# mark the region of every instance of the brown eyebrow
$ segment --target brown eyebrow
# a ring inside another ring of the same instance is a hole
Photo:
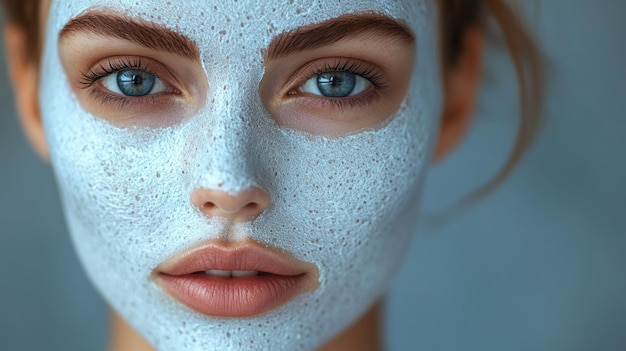
[[[332,44],[347,37],[353,37],[361,35],[367,35],[372,37],[399,40],[408,44],[414,42],[415,38],[408,26],[402,22],[381,14],[373,13],[363,13],[359,14],[348,14],[309,26],[299,28],[279,35],[272,40],[265,54],[265,58],[271,60],[281,58],[297,52],[312,50]]]
[[[195,43],[190,39],[173,31],[150,22],[139,21],[119,15],[104,14],[96,12],[88,12],[69,21],[63,28],[60,33],[59,39],[60,41],[75,33],[81,33],[85,32],[105,36],[113,37],[134,42],[147,48],[170,52],[179,56],[191,59],[199,59],[199,51]]]

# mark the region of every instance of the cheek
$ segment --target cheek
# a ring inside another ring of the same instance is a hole
[[[45,61],[42,77],[42,116],[50,149],[51,159],[74,241],[83,241],[78,247],[89,248],[80,253],[84,261],[114,263],[100,265],[110,270],[124,270],[124,266],[134,266],[145,277],[153,267],[190,239],[196,232],[187,228],[197,228],[198,217],[189,204],[188,182],[184,182],[183,151],[186,147],[184,135],[189,130],[172,128],[154,130],[137,128],[125,129],[118,128],[84,111],[75,98],[59,66],[54,66],[55,60]]]
[[[288,250],[300,259],[313,263],[318,267],[320,287],[305,301],[316,301],[317,309],[323,310],[323,319],[336,328],[354,320],[385,293],[401,263],[415,229],[420,189],[427,162],[431,140],[431,118],[427,116],[418,117],[415,110],[404,106],[393,120],[381,130],[364,132],[338,139],[305,136],[296,132],[283,130],[274,138],[276,145],[267,151],[266,165],[272,169],[274,177],[271,182],[273,206],[254,222],[250,235],[260,241]],[[311,316],[318,316],[321,312],[311,311]]]
[[[428,124],[419,125],[419,119],[405,107],[398,114],[390,124],[380,130],[364,132],[338,139],[324,138],[311,138],[292,131],[281,131],[282,142],[274,146],[275,151],[265,160],[273,177],[270,183],[273,199],[272,207],[256,222],[254,234],[259,240],[292,250],[299,258],[322,264],[326,262],[350,261],[352,255],[359,255],[359,250],[370,244],[374,247],[385,241],[392,241],[397,219],[408,211],[412,213],[417,213],[417,200],[427,162],[428,148],[431,143]],[[343,252],[351,255],[337,255]]]
[[[72,125],[55,137],[61,142],[54,149],[54,166],[64,202],[66,213],[78,223],[80,230],[71,230],[74,240],[87,242],[91,252],[83,259],[104,262],[115,261],[108,269],[122,271],[127,267],[136,267],[140,279],[144,279],[157,264],[194,242],[213,237],[224,228],[217,219],[208,219],[195,210],[189,199],[193,182],[188,159],[189,141],[186,136],[191,135],[194,126],[189,124],[176,128],[153,130],[125,130],[114,127],[84,112],[76,111],[65,119]]]

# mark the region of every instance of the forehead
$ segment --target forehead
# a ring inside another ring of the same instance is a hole
[[[57,33],[69,20],[87,11],[98,10],[105,12],[115,12],[162,25],[186,36],[198,43],[202,51],[202,44],[209,41],[214,42],[216,38],[223,44],[233,44],[233,42],[245,42],[252,46],[261,48],[267,46],[274,36],[287,31],[351,13],[379,13],[403,21],[416,33],[424,26],[431,26],[434,15],[434,0],[284,0],[208,1],[184,0],[173,1],[169,0],[146,0],[142,1],[128,0],[52,0],[49,15],[50,22],[48,28]]]

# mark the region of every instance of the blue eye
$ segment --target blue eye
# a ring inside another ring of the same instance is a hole
[[[140,70],[125,70],[117,73],[117,85],[121,92],[130,96],[143,96],[149,94],[154,86],[156,78],[154,75]]]
[[[106,88],[115,93],[126,96],[138,97],[167,91],[167,87],[156,75],[140,69],[126,69],[110,74],[102,79],[102,85]]]
[[[366,89],[373,84],[361,76],[345,71],[331,71],[321,73],[307,80],[300,88],[301,92],[332,98],[341,98],[356,95],[366,90]]]

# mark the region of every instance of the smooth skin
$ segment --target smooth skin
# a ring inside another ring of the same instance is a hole
[[[444,103],[440,131],[434,157],[435,162],[441,160],[458,146],[468,128],[474,108],[482,71],[484,40],[484,35],[480,29],[469,29],[464,35],[461,53],[455,66],[444,69]],[[14,90],[16,106],[24,132],[33,148],[44,161],[49,162],[48,149],[40,116],[40,107],[38,95],[39,68],[35,60],[29,57],[26,49],[27,38],[25,33],[18,27],[10,23],[4,27],[4,37],[10,76]],[[378,351],[382,349],[382,339],[380,335],[380,324],[382,320],[382,302],[378,302],[349,328],[345,330],[321,349],[323,351],[346,350]],[[150,351],[154,349],[122,319],[115,311],[111,311],[112,321],[110,351]],[[45,10],[41,17],[42,23],[48,14]],[[47,9],[47,1],[42,8]]]

